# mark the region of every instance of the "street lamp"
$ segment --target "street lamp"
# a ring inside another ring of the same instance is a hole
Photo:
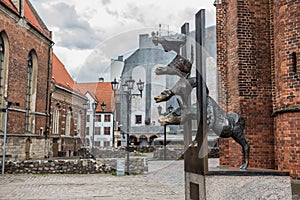
[[[101,106],[102,111],[103,113],[106,107],[106,104],[103,102],[100,104]]]
[[[117,95],[124,95],[126,96],[127,106],[127,127],[126,142],[127,160],[127,173],[129,176],[129,136],[131,113],[131,108],[132,96],[138,96],[142,98],[142,94],[144,87],[144,81],[143,83],[140,79],[136,84],[137,84],[137,87],[140,93],[138,94],[133,94],[132,91],[134,87],[135,79],[134,81],[130,75],[130,79],[125,81],[126,82],[122,85],[122,89],[123,93]],[[118,84],[119,84],[116,80],[116,78],[111,82],[113,91],[114,91],[114,95],[118,88]]]
[[[111,83],[112,87],[113,92],[114,90],[114,96],[115,94],[115,93],[118,89],[119,81],[118,83],[115,77],[114,79]]]
[[[96,101],[92,103],[93,113],[93,125],[92,140],[92,146],[91,151],[92,149],[92,154],[94,157],[94,142],[95,128],[95,121],[96,109],[98,105],[98,101],[97,103]]]
[[[161,116],[165,116],[172,112],[173,110],[173,106],[171,105],[167,108],[167,112],[163,113],[162,112],[162,108],[160,105],[157,107],[159,115]],[[167,144],[166,139],[166,129],[167,125],[165,123],[164,125],[164,145],[163,143],[164,149],[164,160],[166,160],[166,144],[167,146],[166,142]]]

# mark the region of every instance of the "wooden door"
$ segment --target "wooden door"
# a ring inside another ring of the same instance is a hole
[[[25,149],[25,160],[29,160],[30,158],[30,152],[31,140],[29,138],[26,140]]]
[[[58,157],[58,146],[59,148],[58,144],[59,145],[57,140],[55,137],[53,140],[53,150],[52,148],[53,152],[53,157]]]

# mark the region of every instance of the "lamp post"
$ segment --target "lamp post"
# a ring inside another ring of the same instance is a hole
[[[12,105],[17,106],[19,106],[19,103],[17,102],[10,102],[7,97],[4,97],[5,103],[5,108],[1,109],[3,113],[4,112],[5,112],[4,127],[4,138],[3,142],[2,157],[2,176],[4,176],[5,163],[6,149],[6,144],[7,128],[7,120],[9,107]]]
[[[84,113],[84,117],[85,115],[84,120],[85,122],[84,127],[86,127],[86,123],[87,119],[86,120],[87,116],[87,110],[89,109],[90,105],[89,101],[85,102],[87,103],[83,103]],[[84,147],[88,146],[87,145],[87,141],[86,136],[87,133],[85,128],[84,133]],[[89,136],[89,133],[88,134]]]
[[[142,93],[144,86],[144,81],[143,83],[140,79],[136,84],[138,89],[140,93],[138,94],[133,94],[132,91],[134,87],[135,80],[131,79],[133,78],[131,76],[130,79],[125,81],[125,82],[122,86],[122,91],[124,92],[117,95],[124,95],[126,96],[127,108],[127,125],[126,142],[127,160],[127,173],[129,176],[129,133],[130,129],[131,113],[131,109],[132,97],[134,96],[138,96],[142,98]],[[115,94],[117,93],[115,93],[118,88],[118,83],[115,77],[114,81],[111,82],[114,93]]]
[[[167,108],[167,112],[163,113],[162,112],[162,108],[160,105],[157,107],[159,115],[165,116],[172,112],[173,110],[173,106],[171,105]],[[167,146],[166,142],[167,144],[166,137],[166,129],[167,125],[165,123],[164,125],[164,144],[163,142],[164,150],[164,160],[166,160],[166,144]]]
[[[93,113],[93,125],[92,140],[92,146],[91,151],[92,149],[92,154],[94,157],[94,142],[95,128],[95,121],[96,109],[98,105],[98,104],[96,101],[92,103]]]

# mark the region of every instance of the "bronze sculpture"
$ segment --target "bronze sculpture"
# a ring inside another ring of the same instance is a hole
[[[156,46],[159,44],[161,44],[166,52],[169,51],[174,50],[178,55],[180,47],[186,43],[186,36],[183,34],[176,34],[174,35],[158,36],[154,36],[152,41]]]
[[[187,78],[190,74],[191,69],[193,64],[183,57],[177,54],[175,58],[166,66],[161,66],[159,65],[157,66],[155,71],[156,75],[162,75],[166,74],[171,75],[178,75],[178,76]]]
[[[240,144],[243,150],[244,162],[240,167],[240,169],[247,169],[249,163],[249,159],[250,147],[248,143],[244,133],[245,125],[245,121],[243,117],[234,112],[230,113],[226,113],[223,109],[221,109],[215,101],[209,96],[207,98],[207,106],[206,104],[207,112],[207,128],[212,130],[217,135],[222,138],[227,138],[231,137],[239,144]],[[179,125],[183,123],[188,120],[197,119],[197,104],[194,104],[190,107],[183,107],[182,103],[179,103],[180,107],[175,110],[167,115],[159,118],[159,122],[163,125]],[[194,141],[197,141],[197,134]]]
[[[197,86],[196,77],[189,77],[192,66],[192,63],[183,57],[178,55],[180,46],[184,44],[186,38],[181,36],[169,39],[172,36],[158,37],[154,37],[153,42],[156,45],[161,44],[166,51],[173,50],[177,52],[177,56],[166,66],[158,66],[155,72],[158,75],[166,74],[171,75],[176,75],[180,77],[177,83],[170,89],[163,90],[160,95],[154,97],[156,103],[169,100],[173,95],[178,95],[185,101],[190,93],[191,93],[193,88]],[[224,138],[232,137],[238,144],[240,144],[243,150],[244,162],[240,167],[240,169],[247,169],[249,162],[249,157],[250,147],[245,136],[244,130],[245,128],[245,122],[244,118],[236,113],[227,113],[219,107],[217,103],[209,96],[209,91],[206,85],[206,90],[207,100],[206,104],[207,118],[207,128],[213,130],[219,137]],[[190,119],[197,119],[197,103],[189,107],[185,106],[178,100],[180,107],[167,115],[159,118],[159,122],[163,125],[176,125],[181,124]],[[196,144],[198,135],[197,134],[193,144]]]

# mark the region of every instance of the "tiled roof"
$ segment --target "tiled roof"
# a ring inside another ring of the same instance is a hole
[[[106,107],[104,111],[105,112],[113,112],[114,108],[114,103],[115,105],[114,98],[114,93],[112,89],[111,82],[95,82],[91,83],[77,83],[76,86],[77,89],[82,92],[85,93],[89,92],[96,100],[98,103],[98,105],[96,109],[96,112],[101,112],[101,105],[100,105],[103,101],[106,105]]]
[[[63,64],[53,52],[52,59],[52,80],[54,83],[63,87],[70,90],[73,90],[74,85],[74,81],[68,72]]]
[[[51,39],[51,33],[47,28],[45,24],[44,24],[42,20],[39,16],[36,11],[33,7],[29,0],[24,0],[24,17],[28,23],[29,23],[34,27],[40,31],[43,35],[50,39]],[[0,2],[4,3],[4,4],[14,12],[17,14],[19,14],[18,10],[15,6],[11,1],[12,0],[0,0]]]
[[[17,9],[14,5],[10,0],[0,0],[0,2],[2,2],[8,7],[15,12],[18,13]]]
[[[44,24],[33,7],[28,0],[24,0],[24,16],[26,20],[36,28],[42,32],[43,34],[49,38],[51,38],[51,33],[50,35],[49,31]]]
[[[72,78],[63,64],[55,54],[53,52],[52,57],[52,82],[66,89],[76,93],[82,96],[84,96],[85,93],[81,93],[80,91],[75,88],[76,83],[75,82]]]

